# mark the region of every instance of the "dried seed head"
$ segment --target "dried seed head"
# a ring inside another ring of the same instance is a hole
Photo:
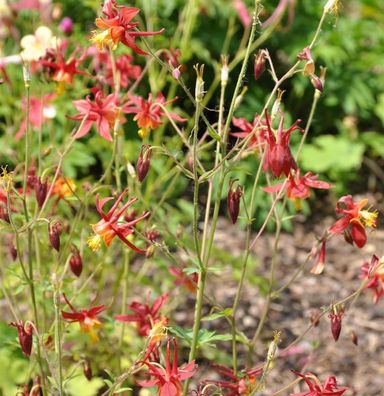
[[[205,65],[203,64],[199,66],[199,64],[197,64],[193,66],[195,70],[197,75],[195,87],[195,99],[197,103],[200,103],[203,99],[205,93],[204,88],[204,82],[203,78],[204,70]]]

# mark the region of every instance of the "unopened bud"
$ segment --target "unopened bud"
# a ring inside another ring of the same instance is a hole
[[[81,275],[83,267],[82,259],[79,251],[76,246],[72,246],[72,252],[71,256],[69,260],[70,270],[71,268],[72,273],[78,277]]]
[[[351,334],[351,339],[354,345],[358,346],[358,337],[357,335],[353,330]]]
[[[55,250],[59,252],[60,248],[60,235],[62,230],[62,226],[60,222],[57,222],[52,225],[52,223],[49,223],[48,228],[49,240],[51,245]]]
[[[274,118],[275,119],[278,112],[280,108],[281,100],[282,102],[282,97],[285,91],[278,89],[278,92],[277,97],[272,107],[271,114],[271,121],[273,122]]]
[[[193,66],[195,70],[197,75],[195,87],[195,99],[197,103],[201,102],[203,99],[205,93],[204,88],[204,79],[203,81],[204,67],[206,65],[202,64],[199,68],[199,64],[197,64]]]
[[[146,176],[148,172],[150,166],[151,154],[151,146],[149,145],[142,145],[139,157],[137,163],[136,170],[138,178],[139,181],[142,182]]]
[[[317,76],[314,74],[313,73],[310,77],[310,80],[315,89],[321,92],[322,93],[324,89],[322,80]]]
[[[222,85],[226,85],[228,81],[229,76],[228,57],[229,56],[226,56],[222,55],[221,60],[222,64],[221,71],[221,83]]]
[[[342,319],[344,315],[344,310],[343,306],[336,306],[336,305],[332,307],[332,311],[329,315],[329,317],[331,321],[331,330],[334,340],[337,342],[339,338],[342,326]]]
[[[35,181],[34,185],[35,195],[37,203],[40,209],[42,207],[45,201],[47,196],[48,186],[48,182],[46,181],[43,182],[41,178],[39,178]]]
[[[178,80],[179,79],[181,75],[181,70],[180,72],[181,65],[177,66],[179,67],[173,68],[172,73],[172,77],[176,80]],[[170,60],[169,63],[172,68],[172,64]]]
[[[73,20],[69,17],[64,17],[61,21],[59,25],[59,27],[63,32],[64,34],[68,35],[72,34],[73,30]]]
[[[86,359],[83,363],[83,371],[84,375],[87,379],[89,381],[91,380],[93,376],[92,371],[91,365],[88,359]]]
[[[17,328],[20,347],[25,356],[29,357],[31,354],[33,341],[32,343],[33,326],[31,322],[26,322],[24,326],[23,322],[20,319],[17,323],[15,322],[11,322],[10,325],[15,327]]]
[[[233,224],[237,223],[238,213],[239,215],[240,199],[241,197],[243,192],[241,186],[239,185],[234,189],[232,189],[232,186],[235,181],[230,179],[227,200],[228,211],[230,215]]]
[[[258,80],[264,71],[265,69],[266,55],[265,50],[259,50],[254,59],[254,79],[257,80]]]

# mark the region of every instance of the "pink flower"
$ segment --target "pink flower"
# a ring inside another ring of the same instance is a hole
[[[109,141],[112,141],[111,131],[113,128],[118,117],[122,123],[125,121],[120,115],[117,98],[116,94],[111,94],[105,97],[101,91],[96,89],[95,98],[93,102],[88,95],[85,100],[77,100],[73,102],[75,107],[79,111],[78,115],[67,117],[74,120],[79,120],[83,122],[82,127],[75,133],[75,138],[80,138],[88,134],[93,124],[96,123],[96,128],[99,134],[105,139]]]
[[[137,30],[139,23],[130,21],[141,11],[138,8],[122,6],[117,5],[116,0],[105,0],[102,10],[102,13],[106,16],[96,18],[95,25],[103,31],[99,32],[95,31],[90,41],[95,43],[99,49],[109,45],[112,49],[116,49],[118,43],[120,42],[130,48],[138,54],[144,55],[148,54],[134,43],[137,36],[148,36],[160,34],[165,30],[163,29],[156,32],[142,32]]]
[[[125,189],[116,200],[110,210],[106,213],[104,213],[103,208],[108,201],[113,200],[113,197],[108,197],[100,200],[98,194],[96,197],[96,208],[101,217],[101,221],[91,226],[96,235],[90,237],[87,242],[89,246],[93,251],[97,251],[100,247],[102,239],[108,248],[112,241],[117,235],[126,245],[137,253],[144,254],[144,250],[138,248],[127,239],[127,236],[134,233],[134,227],[137,223],[150,215],[150,212],[145,212],[139,217],[133,219],[126,223],[122,223],[120,220],[127,208],[137,201],[137,198],[132,198],[119,209],[118,208],[119,204],[127,193],[129,189]]]
[[[132,114],[136,114],[134,118],[140,128],[139,134],[141,137],[145,137],[151,129],[155,129],[162,124],[161,118],[166,114],[161,106],[166,106],[176,100],[176,98],[167,102],[163,94],[159,92],[157,95],[155,100],[153,100],[152,94],[149,94],[147,102],[143,97],[130,95],[128,102],[123,107],[124,113]],[[169,116],[176,121],[183,122],[187,120],[174,113],[168,112]]]
[[[123,315],[116,315],[115,317],[117,321],[122,322],[134,322],[137,324],[137,328],[138,332],[141,336],[146,337],[150,335],[151,330],[155,324],[161,321],[163,317],[158,313],[167,300],[169,295],[166,293],[154,300],[153,304],[151,306],[149,300],[149,295],[147,296],[147,300],[145,304],[143,304],[137,301],[134,301],[128,306],[129,310],[133,311],[133,314]]]
[[[152,362],[143,362],[150,370],[146,373],[150,376],[155,378],[138,382],[143,387],[150,387],[157,386],[158,396],[182,396],[182,381],[191,378],[195,373],[197,367],[194,360],[178,368],[178,363],[177,344],[174,338],[173,343],[174,352],[173,357],[173,362],[171,362],[170,353],[170,340],[168,340],[167,344],[165,360],[165,368],[160,365],[160,364]]]
[[[260,116],[256,114],[254,119],[252,123],[248,122],[245,118],[233,118],[232,122],[234,126],[241,130],[237,132],[232,132],[231,135],[237,137],[241,139],[245,139],[250,135],[257,125],[258,125],[257,129],[255,130],[250,139],[248,145],[248,149],[256,149],[260,147],[261,143],[266,142],[267,132],[267,128],[266,130],[267,125],[264,120],[260,120]]]
[[[142,71],[141,66],[133,64],[133,57],[129,55],[122,55],[116,58],[116,70],[119,75],[120,86],[123,88],[127,88],[132,82],[139,78]],[[113,73],[112,62],[109,56],[108,57],[105,75],[107,83],[112,87],[114,86]]]
[[[226,380],[206,380],[202,382],[205,384],[214,384],[218,386],[223,389],[228,389],[226,396],[238,396],[247,395],[251,394],[255,386],[257,381],[257,377],[261,375],[264,369],[260,368],[256,368],[243,370],[242,372],[237,375],[231,369],[221,365],[217,364],[212,365],[216,370],[217,372],[223,376]]]
[[[34,96],[30,97],[30,108],[29,119],[30,125],[38,130],[42,128],[44,122],[55,117],[56,111],[54,106],[48,103],[53,100],[55,96],[54,94],[49,94],[40,99]],[[27,121],[26,117],[22,122],[18,131],[16,134],[15,139],[20,140],[26,131]],[[27,106],[26,98],[23,98],[22,103],[23,111],[25,111]]]
[[[361,268],[361,279],[367,279],[368,281],[364,287],[372,290],[374,295],[373,299],[374,303],[378,303],[378,302],[384,295],[384,267],[378,268],[380,264],[379,258],[375,255],[373,255],[370,263],[364,262]]]
[[[312,373],[308,373],[304,375],[296,371],[292,370],[293,373],[304,379],[309,389],[309,392],[304,392],[297,394],[291,394],[291,396],[340,396],[349,388],[345,387],[338,387],[337,384],[336,378],[333,376],[328,377],[323,386],[317,377]]]
[[[322,189],[328,189],[333,188],[331,184],[327,182],[317,180],[318,176],[314,175],[310,172],[307,172],[304,176],[300,177],[300,169],[297,170],[294,176],[292,172],[289,175],[288,180],[284,183],[280,183],[273,186],[265,187],[264,186],[263,190],[270,193],[277,192],[284,188],[287,192],[287,197],[290,199],[306,199],[310,196],[311,192],[311,188]]]

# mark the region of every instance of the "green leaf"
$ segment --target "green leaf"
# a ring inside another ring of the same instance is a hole
[[[358,168],[361,164],[364,151],[364,146],[361,142],[351,141],[343,137],[330,135],[322,135],[313,140],[313,144],[309,144],[303,147],[303,150],[301,154],[301,161],[304,169],[317,173],[322,173],[330,170],[337,171],[346,171]]]
[[[233,311],[233,309],[231,308],[227,308],[222,311],[218,312],[215,313],[202,318],[202,321],[211,321],[220,318],[224,317],[228,317],[232,315]]]

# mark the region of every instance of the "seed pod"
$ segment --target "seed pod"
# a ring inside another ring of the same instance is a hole
[[[241,197],[243,192],[241,186],[239,185],[234,189],[232,189],[232,186],[235,181],[236,180],[230,180],[229,185],[229,187],[227,199],[228,211],[230,215],[233,224],[235,224],[237,221],[238,216],[239,212],[240,200]]]
[[[36,200],[39,207],[40,208],[42,207],[45,201],[47,196],[48,186],[48,182],[46,181],[43,182],[41,178],[38,178],[35,183],[34,186]]]
[[[254,59],[254,79],[257,80],[258,80],[264,71],[265,69],[265,65],[266,59],[265,50],[259,50],[257,54]]]
[[[149,145],[142,145],[139,157],[137,163],[136,171],[137,171],[138,180],[141,182],[143,181],[147,174],[150,166],[151,154],[151,146]]]
[[[62,230],[62,226],[60,222],[57,222],[53,224],[49,223],[48,228],[49,240],[51,245],[55,250],[59,252],[60,248],[60,235]]]
[[[317,76],[314,74],[313,73],[310,77],[310,80],[315,89],[321,92],[322,93],[324,89],[323,83],[321,79]]]
[[[82,259],[80,254],[79,251],[76,246],[73,245],[71,249],[72,253],[69,262],[70,268],[73,274],[77,276],[78,277],[81,275],[83,267]]]

